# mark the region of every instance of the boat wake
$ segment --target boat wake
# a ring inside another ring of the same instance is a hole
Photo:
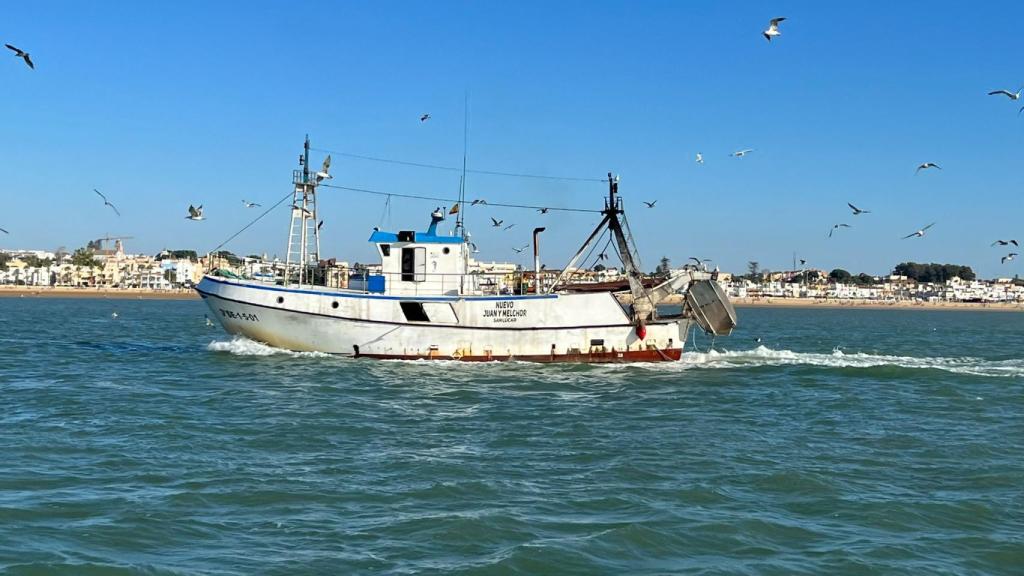
[[[1024,359],[994,360],[972,357],[918,357],[856,353],[846,353],[838,349],[828,353],[804,353],[787,350],[774,350],[761,345],[751,350],[737,351],[688,352],[683,354],[680,365],[686,368],[747,368],[763,366],[817,366],[835,368],[859,368],[892,367],[911,369],[931,369],[960,374],[995,377],[1024,377]]]
[[[267,356],[284,355],[299,358],[333,357],[329,354],[318,352],[296,352],[271,346],[240,336],[235,336],[230,341],[212,341],[207,346],[207,350],[232,354],[238,356]]]

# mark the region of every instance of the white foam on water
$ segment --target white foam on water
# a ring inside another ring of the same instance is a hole
[[[333,357],[329,354],[318,352],[299,352],[278,348],[240,336],[236,336],[228,341],[212,341],[207,345],[207,350],[215,352],[224,352],[239,356],[262,356],[285,355],[296,357],[316,358],[321,357]]]
[[[1024,377],[1024,359],[993,360],[971,357],[919,357],[857,353],[847,353],[837,348],[830,353],[804,353],[787,350],[773,350],[762,345],[751,350],[733,351],[688,352],[683,354],[679,364],[687,368],[741,368],[748,367],[801,365],[837,368],[867,368],[888,366],[912,369],[934,369],[963,374],[997,377]]]

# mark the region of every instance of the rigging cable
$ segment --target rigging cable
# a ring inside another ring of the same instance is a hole
[[[423,168],[460,172],[463,172],[463,168],[391,159],[355,154],[331,149],[310,147],[311,150],[356,159]],[[466,169],[465,172],[479,174],[510,177],[560,181],[595,182],[607,182],[607,178],[596,178],[544,175],[472,169]]]
[[[290,191],[276,203],[262,213],[253,220],[232,235],[215,248],[207,253],[215,253],[243,232],[260,220],[287,200],[294,194]]]
[[[406,194],[402,194],[373,190],[322,183],[318,186],[356,192],[384,196],[389,196],[399,198],[403,198],[458,203],[458,199]],[[499,203],[481,202],[482,205],[488,206],[537,210],[545,209],[550,211],[578,212],[583,213],[601,213],[601,210],[574,208],[564,208],[543,206]]]

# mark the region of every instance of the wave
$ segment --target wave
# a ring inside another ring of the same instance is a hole
[[[240,336],[236,336],[228,341],[211,341],[207,346],[207,350],[215,352],[222,352],[240,356],[264,356],[285,355],[294,357],[313,358],[323,358],[334,357],[330,354],[319,352],[299,352],[278,348]]]
[[[686,368],[746,368],[762,366],[779,366],[802,365],[835,368],[859,368],[892,367],[911,369],[928,369],[941,370],[953,373],[994,377],[1024,377],[1024,359],[994,360],[972,357],[919,357],[857,353],[846,353],[837,348],[830,353],[805,353],[786,350],[774,350],[761,345],[751,350],[735,351],[686,352],[679,363]]]

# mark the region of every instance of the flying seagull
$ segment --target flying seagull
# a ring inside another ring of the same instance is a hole
[[[539,213],[543,214],[547,214],[549,210],[550,209],[546,207],[542,207],[537,209]]]
[[[189,215],[184,218],[197,221],[204,219],[203,212],[203,205],[196,207],[190,204],[188,211]]]
[[[250,202],[243,199],[242,201],[245,207],[248,208],[261,207],[261,204],[254,202]]]
[[[730,156],[739,158],[743,157],[749,153],[754,151],[754,149],[744,149],[732,153]]]
[[[703,158],[702,153],[698,152],[696,155],[695,161],[697,164],[701,164],[705,163]]]
[[[1015,94],[1009,91],[1004,89],[999,90],[995,90],[988,93],[988,95],[1005,95],[1011,100],[1015,101],[1020,99],[1024,89],[1018,90]]]
[[[94,189],[94,192],[101,197],[104,201],[104,205],[111,207],[118,216],[120,216],[119,210],[101,193],[98,190]]]
[[[989,246],[997,246],[995,245],[1005,246],[1009,244],[1013,244],[1015,246],[1019,246],[1018,241],[1013,239],[1007,241],[999,239],[994,242]]]
[[[870,213],[870,211],[868,210],[864,210],[860,209],[852,204],[853,203],[848,203],[848,206],[852,209],[853,213],[854,216],[859,215],[863,213]]]
[[[835,224],[829,232],[828,237],[832,237],[833,233],[838,229],[842,227],[848,228],[852,226],[849,225],[844,223],[838,223],[840,224]]]
[[[779,23],[787,19],[784,17],[778,17],[770,20],[769,24],[769,28],[763,31],[763,35],[769,43],[772,38],[781,35],[781,33],[778,28]]]
[[[656,200],[651,202],[643,201],[642,202],[649,208],[653,208],[658,200]]]
[[[806,264],[806,260],[804,259],[800,259],[799,261],[801,265],[802,266]]]
[[[598,260],[605,260],[609,258],[607,254],[604,252],[602,252],[598,254]]]
[[[14,52],[16,57],[22,58],[29,67],[34,70],[34,65],[30,57],[29,53],[25,52],[18,48],[9,44],[5,44],[6,47]]]
[[[1,232],[5,234],[9,234],[10,233],[6,230],[2,228],[0,228],[0,232]]]
[[[915,174],[919,172],[924,169],[935,168],[941,170],[941,167],[934,163],[930,162],[926,162],[919,165],[916,170]]]
[[[526,244],[519,248],[513,247],[513,250],[517,253],[521,253],[527,248],[531,245],[527,244]]]
[[[1019,254],[1017,253],[1009,253],[1008,255],[1001,258],[1001,263],[1005,263],[1007,261],[1011,261]]]
[[[491,216],[492,224],[495,227],[501,227],[503,220],[498,220]]]
[[[483,199],[475,199],[471,202],[471,206],[474,206],[479,204],[482,205],[486,205],[487,201]]]
[[[424,122],[430,119],[431,117],[429,113],[425,113],[420,117],[420,121],[423,122]]]
[[[901,239],[906,239],[914,237],[922,237],[925,235],[925,231],[932,227],[936,223],[934,222],[927,225],[913,233],[906,236]]]
[[[316,227],[317,231],[319,231],[325,222],[322,220],[320,220]]]
[[[321,170],[316,173],[317,182],[320,182],[321,180],[334,178],[329,174],[329,170],[331,163],[331,157],[329,153],[328,155],[324,160],[322,164]]]
[[[515,222],[504,227],[503,230],[508,230],[515,226]]]

